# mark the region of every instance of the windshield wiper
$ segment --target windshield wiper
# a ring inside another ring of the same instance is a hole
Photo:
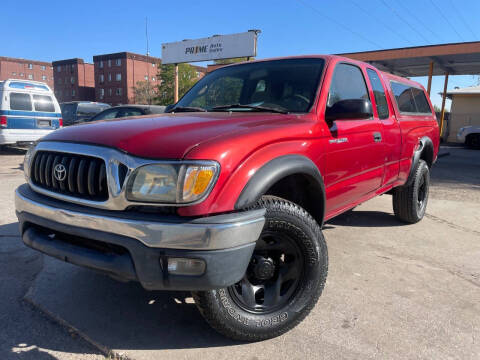
[[[211,111],[219,111],[238,108],[236,109],[250,109],[255,111],[272,112],[286,114],[289,112],[285,109],[280,108],[276,107],[270,107],[253,105],[241,104],[237,104],[239,103],[235,104],[225,105],[220,106],[216,106],[211,109]]]
[[[203,108],[199,107],[190,107],[178,106],[169,110],[168,113],[175,112],[206,112],[207,110]]]

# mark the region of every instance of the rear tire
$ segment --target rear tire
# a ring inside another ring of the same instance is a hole
[[[395,188],[393,192],[393,208],[395,216],[399,219],[407,223],[415,223],[421,220],[424,216],[428,201],[430,178],[429,169],[427,163],[423,160],[419,160],[413,174],[414,178],[410,185]]]
[[[287,332],[301,322],[313,308],[322,292],[326,280],[328,264],[327,247],[319,225],[304,209],[293,203],[274,196],[263,196],[254,207],[266,209],[266,221],[244,278],[236,284],[227,288],[198,292],[192,294],[201,313],[209,324],[220,333],[235,340],[248,341],[257,341],[275,337]]]

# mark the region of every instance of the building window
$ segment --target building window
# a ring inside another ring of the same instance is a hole
[[[28,69],[33,69],[33,64],[28,64]]]
[[[72,97],[76,96],[75,95],[75,89],[72,89]]]
[[[42,80],[45,80],[43,81],[47,80],[47,76],[46,75],[42,75]]]
[[[99,67],[102,68],[104,67],[104,64],[102,60],[99,62]]]
[[[116,94],[117,96],[121,96],[122,94],[122,88],[116,88]]]
[[[146,80],[148,80],[148,75],[145,75],[144,78]]]
[[[121,59],[116,59],[116,64],[117,66],[121,66]]]
[[[15,76],[16,76],[16,72],[12,72],[12,75]]]
[[[58,84],[62,84],[62,78],[58,78]]]
[[[108,91],[108,95],[111,96],[112,96],[113,90],[112,92],[112,88],[109,88]]]
[[[108,73],[108,81],[111,82],[112,81],[112,77],[111,73]]]
[[[104,98],[105,92],[103,88],[102,87],[99,91],[100,99],[103,99]]]
[[[99,76],[99,81],[101,84],[104,83],[104,76],[105,75],[101,74]]]
[[[156,79],[153,75],[151,79],[152,81],[156,81]]]
[[[44,65],[42,65],[41,68],[41,70],[46,70],[46,66]]]
[[[60,65],[58,66],[57,67],[57,72],[61,72],[61,65]]]
[[[33,74],[28,74],[28,79],[33,80]]]
[[[116,81],[121,81],[121,73],[117,73],[116,76]]]
[[[70,81],[72,85],[73,84],[75,83],[75,79],[72,75],[72,77],[70,77]]]
[[[24,73],[20,73],[19,75],[20,77],[24,77]]]
[[[108,61],[108,67],[111,67],[112,63],[110,58]]]
[[[155,67],[157,65],[153,63],[152,62],[152,67]]]

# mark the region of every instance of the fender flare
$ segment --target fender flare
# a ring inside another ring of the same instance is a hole
[[[321,191],[322,204],[321,215],[322,221],[325,214],[325,207],[326,201],[325,188],[322,175],[316,165],[307,157],[300,155],[285,155],[272,159],[255,172],[244,187],[235,204],[235,209],[239,210],[254,204],[275,184],[279,181],[288,176],[297,174],[307,176],[310,182],[317,186]]]
[[[414,152],[412,160],[412,164],[410,170],[407,180],[404,186],[408,186],[412,184],[414,177],[414,173],[415,169],[421,158],[424,151],[429,147],[432,151],[432,158],[433,156],[433,150],[434,148],[432,140],[427,136],[423,136],[419,141],[419,144]],[[429,168],[433,163],[433,158],[427,161],[428,164],[429,162]]]

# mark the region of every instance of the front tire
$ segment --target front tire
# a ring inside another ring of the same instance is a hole
[[[290,330],[302,321],[313,308],[322,292],[326,280],[328,265],[327,247],[319,225],[305,210],[293,203],[274,196],[263,196],[255,207],[266,209],[266,220],[264,228],[257,243],[245,276],[241,281],[227,288],[192,293],[195,301],[201,313],[209,324],[220,333],[235,340],[248,341],[258,341],[278,336]]]
[[[410,185],[395,188],[393,192],[393,209],[396,217],[406,223],[415,223],[421,220],[425,214],[428,201],[430,180],[429,169],[427,163],[423,160],[419,160],[413,174],[414,178]]]

